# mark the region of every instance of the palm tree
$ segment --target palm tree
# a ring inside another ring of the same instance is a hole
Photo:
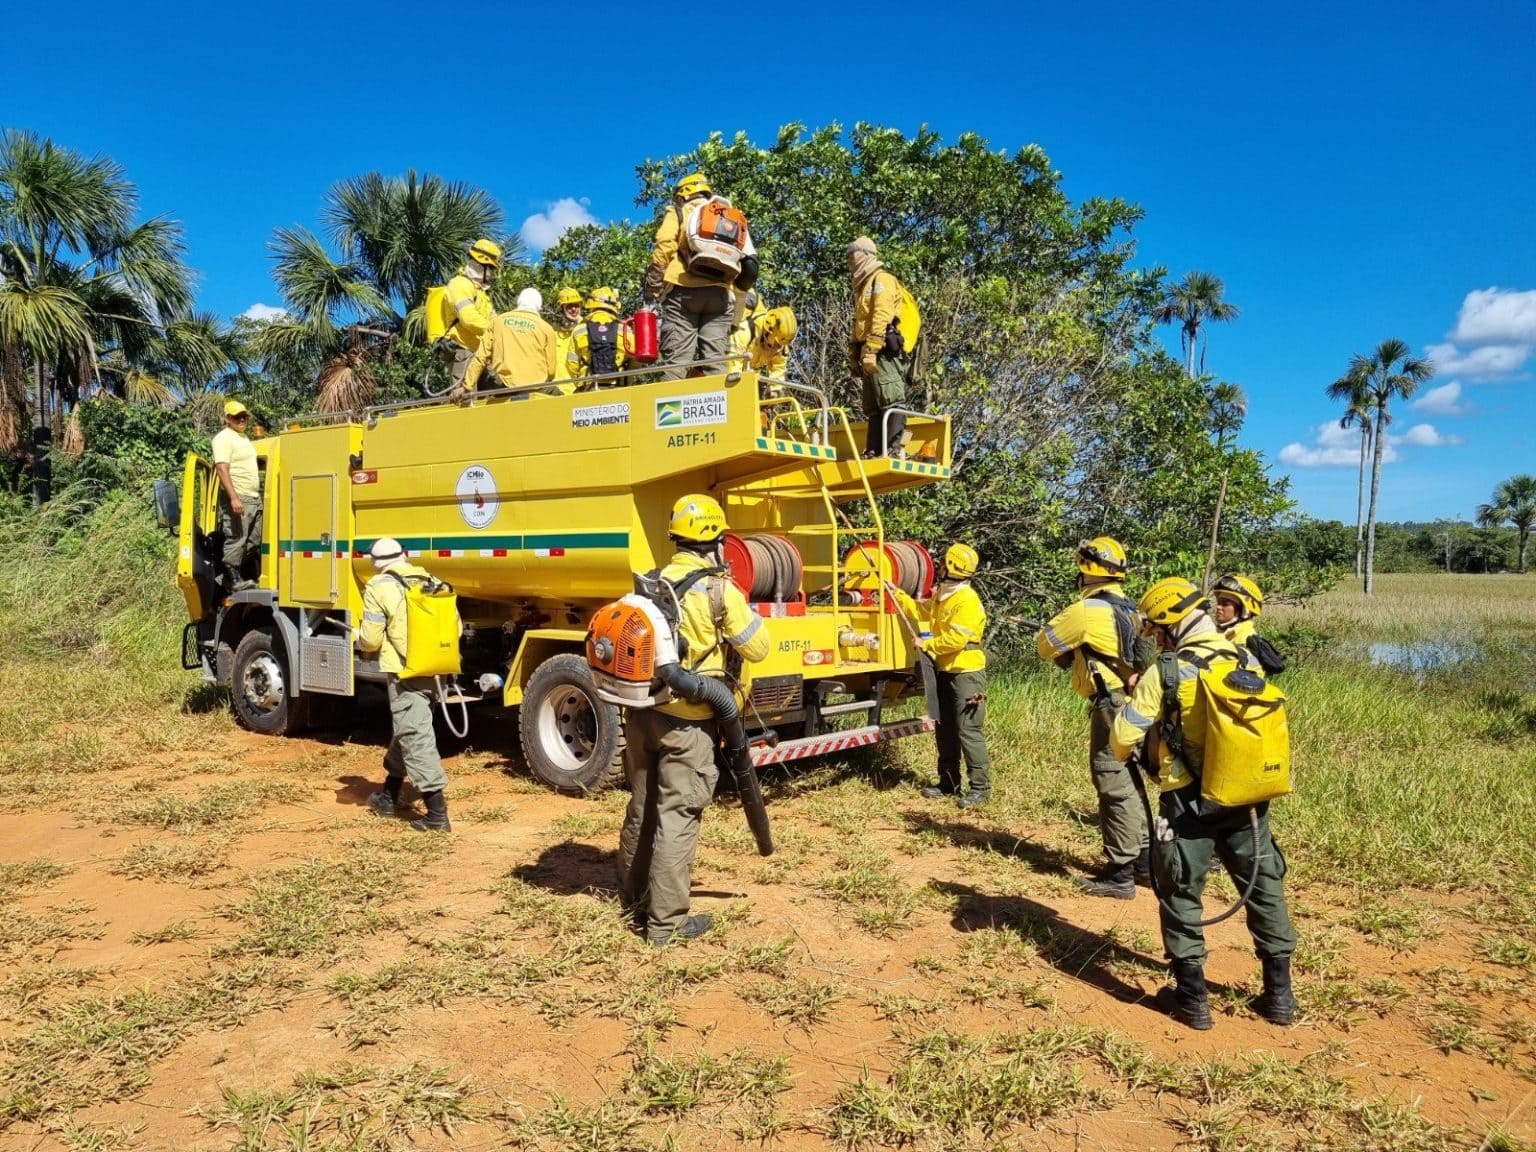
[[[1201,327],[1208,321],[1230,321],[1239,315],[1238,307],[1223,300],[1224,284],[1218,276],[1202,272],[1189,272],[1183,280],[1169,288],[1162,303],[1154,309],[1154,319],[1161,324],[1177,323],[1181,325],[1181,346],[1186,354],[1186,372],[1191,378],[1195,376],[1195,352],[1200,341]],[[1200,350],[1200,374],[1205,374],[1204,349]]]
[[[184,263],[180,225],[160,217],[136,224],[137,192],[114,161],[101,157],[89,159],[26,131],[8,130],[0,138],[0,371],[6,376],[0,390],[0,450],[13,450],[19,442],[19,421],[27,417],[27,370],[33,374],[32,419],[39,430],[59,425],[64,409],[101,383],[103,360],[118,358],[126,365],[138,366],[165,320],[185,313],[191,302],[190,274]],[[35,448],[49,438],[34,432]]]
[[[321,410],[342,410],[364,404],[375,390],[369,362],[404,332],[405,318],[422,304],[429,287],[450,277],[475,239],[499,232],[503,215],[488,193],[465,184],[410,171],[404,179],[371,173],[335,184],[328,192],[321,215],[337,255],[306,228],[278,228],[270,245],[276,262],[275,280],[290,315],[263,325],[257,336],[257,350],[266,361],[311,359],[319,365],[317,383]],[[521,245],[503,239],[504,267],[522,260]]]
[[[1375,417],[1371,487],[1367,518],[1364,591],[1367,596],[1373,594],[1373,573],[1375,550],[1375,534],[1381,465],[1387,429],[1391,423],[1390,402],[1410,399],[1421,384],[1433,377],[1435,369],[1429,360],[1410,356],[1410,347],[1402,340],[1394,338],[1382,342],[1373,353],[1354,355],[1343,380],[1357,380],[1368,399],[1368,407]]]
[[[1536,523],[1536,476],[1520,474],[1503,481],[1496,486],[1491,503],[1478,506],[1478,523],[1486,528],[1510,522],[1518,533],[1518,572],[1524,575],[1527,571],[1527,553],[1531,529]]]
[[[1371,448],[1374,425],[1372,414],[1372,398],[1363,380],[1347,374],[1328,386],[1327,392],[1329,399],[1346,401],[1345,415],[1340,419],[1340,427],[1346,429],[1357,422],[1361,430],[1361,439],[1357,486],[1357,520],[1355,574],[1358,579],[1363,576],[1365,519],[1364,507],[1366,464]]]

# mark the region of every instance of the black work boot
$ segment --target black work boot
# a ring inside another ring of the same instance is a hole
[[[1297,1006],[1291,984],[1290,957],[1261,957],[1263,984],[1263,992],[1252,1001],[1252,1007],[1259,1016],[1276,1025],[1290,1026],[1293,1022]]]
[[[1090,896],[1128,900],[1133,899],[1135,895],[1134,860],[1120,864],[1108,863],[1090,876],[1077,878],[1076,883],[1083,893]]]
[[[383,817],[390,817],[396,814],[397,809],[408,808],[408,804],[402,804],[400,797],[405,778],[397,776],[386,776],[382,789],[369,795],[367,802],[368,809],[375,815]]]
[[[1152,888],[1150,857],[1148,848],[1143,847],[1133,862],[1133,880],[1136,885],[1143,887]]]
[[[432,792],[424,793],[422,797],[427,809],[427,815],[411,821],[410,826],[417,831],[430,831],[447,832],[452,830],[448,817],[446,803],[442,790]]]
[[[708,931],[712,924],[712,916],[708,914],[697,914],[687,918],[680,927],[664,936],[657,938],[650,938],[648,942],[654,947],[664,947],[679,942],[695,939]]]
[[[986,804],[990,798],[990,793],[972,789],[958,800],[957,805],[961,810],[968,810]]]
[[[937,799],[947,796],[954,795],[957,790],[955,787],[942,784],[935,786],[929,787],[922,789],[921,794],[925,799]]]
[[[1174,1020],[1194,1030],[1209,1030],[1213,1026],[1202,962],[1180,959],[1173,961],[1171,967],[1176,985],[1171,989],[1165,987],[1158,992],[1157,1000]]]

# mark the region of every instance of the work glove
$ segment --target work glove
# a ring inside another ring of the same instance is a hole
[[[665,283],[664,270],[653,265],[648,268],[643,283],[643,299],[648,303],[655,303],[661,298]]]
[[[877,356],[874,351],[866,350],[863,355],[860,364],[863,374],[870,377],[874,376],[877,370]]]

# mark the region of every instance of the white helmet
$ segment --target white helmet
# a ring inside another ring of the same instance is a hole
[[[375,568],[381,571],[405,561],[405,551],[397,539],[385,536],[376,540],[371,547],[370,554]]]

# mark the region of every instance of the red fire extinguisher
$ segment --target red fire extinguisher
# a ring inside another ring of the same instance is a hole
[[[642,307],[629,320],[622,322],[625,330],[626,357],[642,364],[650,364],[658,359],[658,317],[654,308]]]

